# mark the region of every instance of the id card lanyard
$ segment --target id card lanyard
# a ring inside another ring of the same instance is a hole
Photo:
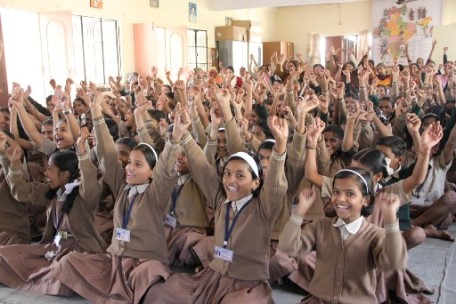
[[[224,237],[223,248],[227,248],[228,242],[229,239],[234,229],[236,223],[241,213],[247,206],[251,201],[250,199],[249,201],[245,203],[239,211],[234,216],[231,225],[229,225],[229,209],[231,206],[232,202],[227,204],[226,208],[225,223],[225,233]]]
[[[133,207],[136,199],[138,195],[139,194],[135,194],[135,195],[130,203],[130,204],[127,210],[124,210],[123,219],[122,228],[125,229],[127,228],[130,218]]]

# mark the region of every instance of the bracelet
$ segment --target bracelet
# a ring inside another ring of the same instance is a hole
[[[70,114],[72,112],[69,110],[65,110],[61,112],[65,115],[65,116]]]
[[[306,149],[316,149],[316,147],[311,147],[306,145]]]

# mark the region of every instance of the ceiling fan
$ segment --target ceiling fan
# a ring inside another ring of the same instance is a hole
[[[397,0],[396,3],[398,5],[402,5],[402,4],[414,1],[418,1],[416,0]]]

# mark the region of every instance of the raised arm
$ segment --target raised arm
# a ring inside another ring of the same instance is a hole
[[[314,249],[316,240],[316,226],[314,221],[306,225],[304,229],[301,228],[302,221],[316,199],[316,190],[314,185],[312,188],[304,188],[299,194],[299,202],[295,212],[291,216],[288,222],[285,226],[279,238],[279,250],[284,252],[293,257],[297,257],[309,252]]]
[[[25,179],[22,170],[22,164],[21,160],[23,152],[17,143],[12,143],[11,147],[5,151],[4,147],[3,150],[10,163],[9,171],[6,177],[11,190],[11,194],[17,201],[22,202],[31,203],[39,205],[46,206],[48,202],[48,200],[44,194],[48,191],[48,187],[46,184],[34,182],[30,182]]]
[[[430,125],[426,128],[422,134],[419,149],[419,151],[415,165],[412,175],[405,179],[403,183],[403,188],[405,193],[409,193],[415,189],[418,186],[424,182],[428,170],[429,160],[432,148],[437,145],[443,136],[442,126],[437,122]]]
[[[401,233],[397,219],[397,211],[401,204],[399,196],[395,194],[382,192],[377,195],[375,202],[376,205],[379,205],[385,221],[385,237],[380,240],[383,240],[374,245],[374,257],[377,267],[382,270],[392,270],[405,269],[407,266],[407,247]]]
[[[81,203],[86,204],[86,208],[93,211],[97,209],[99,202],[99,198],[102,192],[102,185],[99,184],[97,178],[97,168],[93,164],[90,158],[89,152],[89,148],[87,140],[90,135],[90,133],[86,127],[81,128],[81,129],[81,134],[77,141],[76,146],[79,163],[81,182],[79,189],[79,193],[83,199]]]
[[[117,152],[115,144],[109,132],[108,128],[102,115],[101,109],[102,95],[97,93],[93,98],[93,102],[91,106],[91,110],[93,119],[93,123],[97,142],[96,149],[97,155],[99,162],[99,168],[102,173],[105,182],[116,197],[122,191],[125,184],[125,173],[120,163],[117,159]]]
[[[29,115],[26,110],[23,103],[23,91],[21,91],[11,97],[10,100],[16,110],[22,125],[29,138],[39,146],[41,146],[45,137],[39,132],[34,124],[30,118],[29,120]]]
[[[264,185],[260,193],[261,207],[266,218],[277,218],[278,214],[277,210],[281,209],[281,204],[288,189],[288,183],[286,178],[284,169],[289,131],[287,122],[285,119],[274,116],[269,116],[269,126],[275,140],[274,147],[270,159],[269,171],[264,181]]]
[[[314,122],[310,125],[307,128],[306,156],[305,165],[305,178],[317,186],[321,188],[323,181],[323,176],[318,173],[317,166],[317,162],[316,158],[317,156],[316,150],[318,142],[318,139],[325,127],[325,124],[317,117]]]

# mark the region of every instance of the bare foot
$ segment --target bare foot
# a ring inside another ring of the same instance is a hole
[[[454,239],[452,235],[446,230],[438,230],[434,225],[430,224],[424,228],[427,237],[440,239],[449,241],[454,242]]]

